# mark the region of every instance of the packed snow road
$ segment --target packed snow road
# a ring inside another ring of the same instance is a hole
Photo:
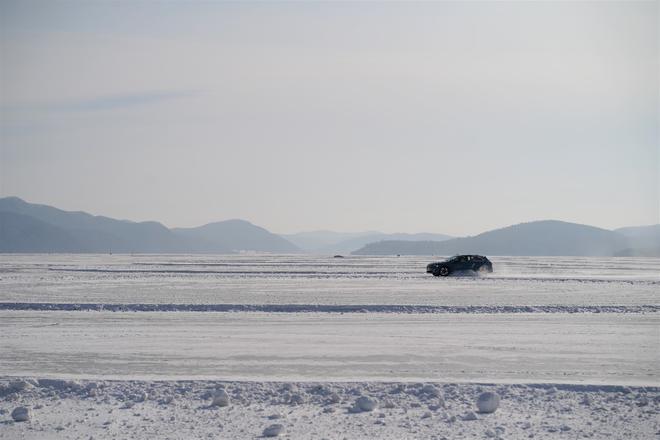
[[[390,381],[492,382],[657,385],[660,374],[660,314],[562,314],[401,314],[355,313],[350,314],[229,312],[222,313],[170,312],[166,313],[0,311],[0,376],[72,377],[134,379],[205,379],[279,381],[367,380]]]

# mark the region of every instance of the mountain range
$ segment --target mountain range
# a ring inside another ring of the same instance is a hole
[[[468,253],[492,255],[637,256],[660,256],[660,225],[621,228],[613,231],[585,225],[552,220],[529,222],[490,231],[471,237],[453,238],[443,234],[424,233],[412,234],[387,234],[375,231],[345,233],[330,231],[315,231],[284,235],[278,235],[244,220],[235,219],[216,222],[193,228],[168,228],[156,221],[136,222],[93,215],[78,211],[66,211],[50,206],[29,203],[16,197],[0,198],[0,252],[9,253],[34,252],[113,253],[230,253],[244,251],[283,253],[305,252],[322,254],[351,253],[358,255],[448,255],[459,253]]]
[[[519,224],[486,232],[475,236],[458,238],[442,241],[426,241],[416,242],[393,240],[387,240],[370,243],[352,253],[356,255],[438,255],[471,254],[525,256],[660,256],[660,225],[626,228],[613,231],[590,226],[553,220],[546,220]]]
[[[64,211],[53,207],[28,203],[16,197],[0,198],[0,252],[50,252],[117,253],[230,253],[240,251],[287,253],[300,251],[297,247],[285,239],[262,228],[243,220],[230,220],[212,223],[195,228],[180,228],[170,229],[157,222],[136,222],[121,220],[79,212]]]
[[[330,231],[313,231],[294,234],[284,235],[282,236],[306,252],[322,254],[327,253],[340,254],[349,253],[370,243],[387,240],[412,241],[442,241],[453,238],[447,235],[432,233],[418,233],[414,234],[400,233],[389,234],[376,231],[345,233]]]

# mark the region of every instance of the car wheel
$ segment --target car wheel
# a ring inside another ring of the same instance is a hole
[[[448,276],[450,273],[450,272],[449,268],[445,267],[441,267],[439,270],[439,275],[443,276],[444,277]]]
[[[432,272],[433,276],[440,276],[440,271],[437,269]]]

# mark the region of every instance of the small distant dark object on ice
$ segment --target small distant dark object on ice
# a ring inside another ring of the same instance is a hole
[[[490,273],[493,271],[491,262],[485,256],[475,255],[456,255],[444,261],[431,263],[427,267],[426,272],[434,275],[435,276],[447,276],[454,272],[461,271],[465,271],[486,272]]]
[[[334,255],[333,259],[334,258],[344,258],[344,256],[342,255]]]

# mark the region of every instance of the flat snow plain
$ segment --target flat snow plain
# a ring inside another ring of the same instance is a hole
[[[660,259],[630,258],[493,258],[495,273],[484,276],[465,275],[441,279],[423,273],[428,257],[357,257],[237,255],[233,256],[141,255],[1,255],[0,260],[0,398],[0,438],[258,438],[269,424],[282,424],[284,438],[660,438]],[[471,421],[477,395],[484,390],[496,390],[503,400],[495,414],[479,414]],[[379,402],[376,410],[356,413],[350,408],[362,394]],[[30,422],[13,422],[9,413],[22,404],[33,411]],[[211,406],[212,394],[225,387],[231,400],[227,407]]]

